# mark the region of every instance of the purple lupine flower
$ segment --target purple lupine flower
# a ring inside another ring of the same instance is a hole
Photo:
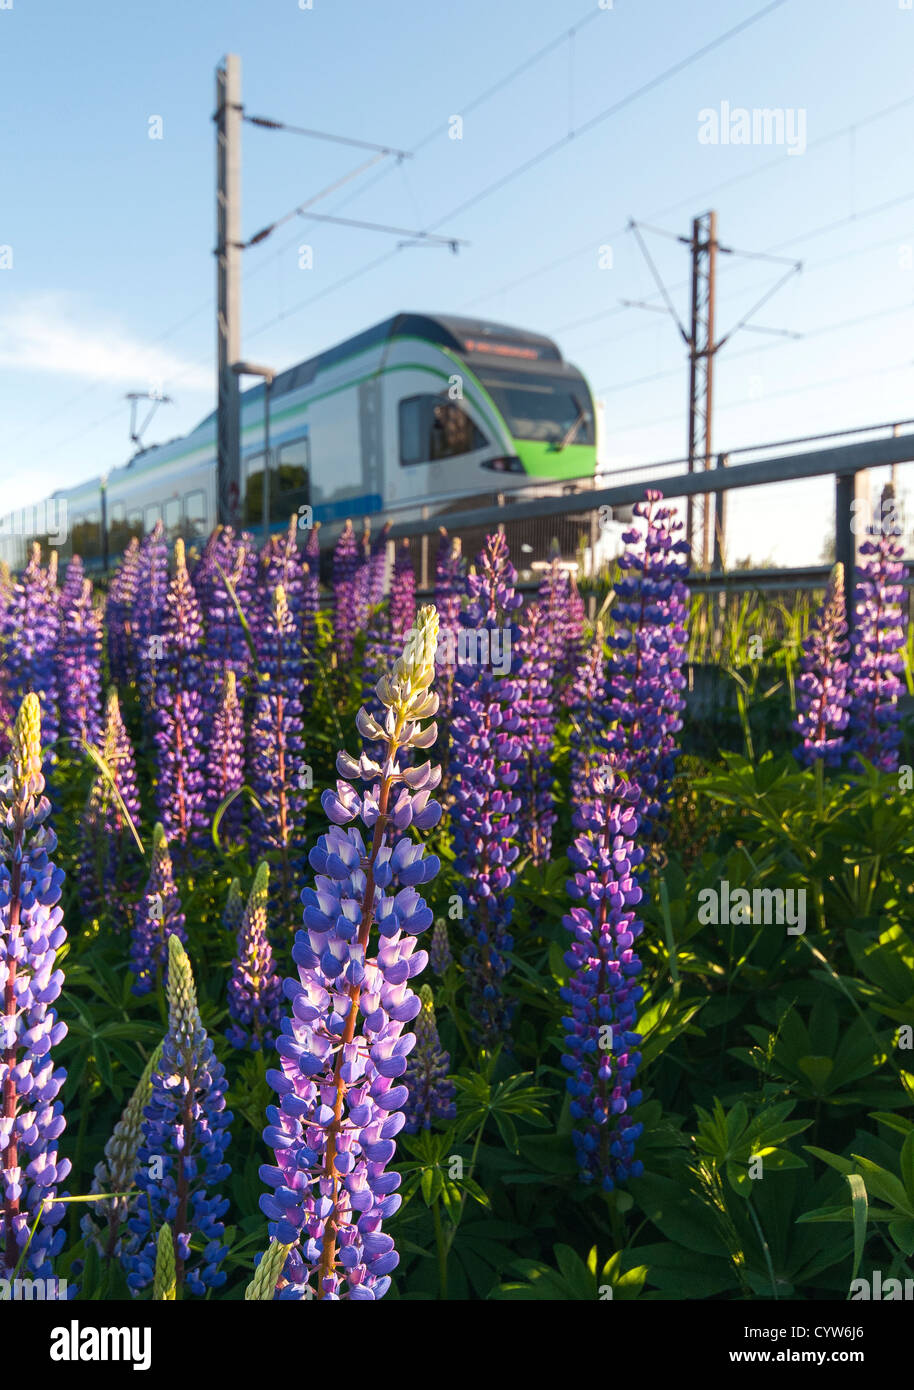
[[[315,652],[317,633],[316,619],[319,605],[320,569],[320,549],[319,534],[320,522],[315,522],[310,529],[304,552],[305,567],[303,584],[301,626],[304,683],[302,691],[303,712],[307,715],[313,703],[317,666]]]
[[[130,968],[136,978],[131,990],[135,996],[143,996],[155,987],[168,956],[168,938],[176,935],[182,943],[187,941],[185,917],[176,885],[167,836],[161,822],[154,827],[150,874],[144,893],[134,910],[131,937]]]
[[[870,527],[870,538],[859,546],[861,559],[854,591],[854,616],[850,660],[850,718],[847,736],[849,749],[883,771],[897,771],[900,736],[898,699],[904,692],[903,680],[906,619],[903,582],[906,576],[902,545],[888,527],[875,531]]]
[[[843,565],[837,563],[832,569],[823,603],[803,644],[800,675],[796,683],[797,717],[792,728],[804,738],[794,755],[806,766],[812,766],[819,758],[828,766],[839,766],[844,745],[844,731],[847,727],[850,696],[847,691],[849,666],[846,659],[850,644],[847,638],[846,608]]]
[[[174,1246],[177,1290],[200,1296],[225,1284],[226,1274],[220,1267],[227,1251],[223,1218],[230,1201],[218,1195],[218,1188],[231,1171],[224,1159],[230,1140],[231,1112],[225,1109],[226,1077],[201,1021],[190,963],[178,936],[169,938],[167,984],[169,1020],[160,1063],[152,1075],[152,1095],[145,1108],[135,1181],[143,1194],[128,1225],[137,1240],[138,1250],[124,1258],[128,1287],[135,1293],[153,1283],[157,1240],[162,1221],[170,1223]],[[190,1250],[193,1235],[205,1242],[201,1253]]]
[[[383,602],[387,587],[387,546],[391,522],[386,521],[370,545],[368,602],[372,608]]]
[[[127,819],[128,814],[134,826],[139,828],[141,816],[134,751],[121,715],[117,692],[113,688],[107,696],[106,721],[100,752],[111,777],[98,769],[80,823],[80,891],[86,913],[94,912],[104,897],[117,903],[116,888],[122,869],[135,844]]]
[[[675,536],[683,527],[672,508],[656,505],[662,498],[660,491],[647,490],[645,502],[634,505],[634,515],[646,521],[644,529],[633,527],[622,534],[626,548],[619,562],[622,574],[617,584],[613,612],[617,630],[610,640],[613,651],[607,671],[605,721],[614,725],[605,737],[609,763],[640,787],[638,819],[645,844],[660,838],[665,802],[669,799],[678,753],[675,735],[681,728],[680,712],[684,706],[685,621],[689,594],[685,582],[689,561],[689,543]]]
[[[140,686],[145,712],[151,716],[154,712],[157,663],[161,658],[163,638],[162,623],[168,589],[168,548],[162,523],[157,521],[152,531],[143,538],[138,555],[132,613],[132,626]]]
[[[545,864],[551,856],[552,829],[557,817],[552,791],[553,776],[552,759],[555,740],[556,716],[553,693],[554,651],[545,622],[545,615],[539,604],[531,604],[524,612],[519,624],[518,638],[513,663],[516,674],[513,679],[517,693],[515,710],[519,718],[517,736],[521,749],[517,789],[520,799],[518,818],[518,840],[535,864]]]
[[[370,594],[372,585],[370,525],[366,519],[358,552],[358,564],[354,584],[356,631],[363,630],[367,622],[370,605]]]
[[[109,667],[112,679],[118,684],[125,685],[137,679],[138,667],[138,656],[136,644],[136,626],[138,619],[134,613],[140,569],[140,543],[136,537],[132,537],[109,586],[105,610]]]
[[[305,929],[297,933],[293,954],[299,977],[285,980],[284,992],[290,1004],[277,1045],[282,1068],[266,1073],[279,1101],[268,1109],[264,1139],[275,1151],[275,1163],[260,1170],[270,1190],[259,1200],[275,1240],[291,1246],[277,1297],[377,1300],[386,1292],[399,1257],[382,1223],[399,1208],[399,1173],[385,1171],[395,1152],[394,1137],[403,1126],[407,1087],[400,1084],[415,1037],[403,1031],[421,1007],[408,982],[426,966],[426,951],[415,950],[417,936],[432,924],[432,914],[417,890],[436,875],[439,865],[408,832],[432,829],[440,817],[440,806],[429,798],[441,774],[429,763],[399,771],[396,755],[401,748],[429,748],[437,735],[434,724],[421,724],[436,713],[437,699],[431,691],[438,615],[424,607],[400,659],[378,684],[391,732],[387,735],[363,708],[356,723],[363,738],[386,741],[384,763],[339,752],[337,789],[324,791],[322,805],[333,825],[310,852],[315,884],[302,892]],[[357,828],[341,828],[359,817],[372,837],[368,848]],[[368,785],[361,794],[352,784],[357,778]]]
[[[78,554],[74,554],[67,565],[64,580],[60,592],[60,605],[62,613],[75,604],[81,597],[85,580],[83,561]]]
[[[416,580],[408,540],[404,539],[397,550],[394,564],[389,603],[391,638],[395,647],[399,649],[413,625],[416,617],[416,602],[415,598]]]
[[[570,789],[572,806],[580,804],[590,793],[592,772],[605,761],[605,755],[599,752],[601,723],[606,696],[605,684],[606,666],[603,625],[598,621],[591,641],[580,660],[570,690]]]
[[[307,789],[311,783],[310,769],[306,761],[301,701],[302,661],[299,636],[282,587],[278,586],[272,597],[271,611],[261,630],[260,676],[248,746],[248,781],[259,803],[251,812],[251,852],[254,859],[278,858],[277,908],[283,920],[290,922],[295,900],[295,869],[305,847],[304,821]]]
[[[376,720],[383,721],[384,709],[375,690],[377,682],[385,669],[390,663],[393,646],[390,634],[390,605],[382,605],[371,611],[369,616],[363,653],[362,678],[362,700],[366,709]],[[381,744],[363,741],[364,750],[372,757],[378,757],[383,749]]]
[[[62,620],[60,633],[59,662],[60,723],[62,736],[77,743],[85,741],[94,745],[98,743],[101,731],[101,675],[102,627],[100,614],[93,604],[92,581],[86,578],[79,594],[68,603],[66,585],[62,597]]]
[[[543,574],[538,591],[538,602],[542,612],[542,639],[546,655],[558,677],[559,668],[565,663],[566,635],[571,597],[570,572],[563,566],[556,550]]]
[[[383,707],[375,691],[375,684],[384,670],[389,668],[402,648],[405,639],[415,620],[415,578],[407,540],[396,552],[388,606],[374,609],[369,615],[363,657],[363,703],[370,714],[379,721],[383,720]],[[366,744],[366,751],[373,757],[380,755],[381,745]]]
[[[232,973],[227,990],[229,1011],[232,1021],[226,1032],[227,1040],[237,1049],[249,1048],[255,1052],[272,1047],[280,1026],[282,1014],[282,981],[275,968],[267,931],[269,888],[269,867],[265,861],[258,866],[251,892],[244,910],[237,934],[237,953],[232,962]]]
[[[404,1133],[415,1134],[421,1129],[430,1130],[433,1120],[448,1121],[456,1117],[455,1086],[449,1075],[450,1055],[442,1048],[438,1032],[431,987],[426,984],[421,986],[419,993],[421,1008],[415,1020],[415,1046],[409,1057],[403,1079],[409,1094],[404,1106],[406,1117]]]
[[[462,958],[470,984],[470,1010],[478,1040],[490,1048],[505,1040],[511,1010],[502,988],[513,943],[510,931],[513,908],[512,888],[519,849],[515,841],[520,800],[516,792],[522,755],[514,682],[487,666],[459,663],[456,670],[451,735],[450,776],[454,802],[452,814],[456,871],[460,877],[459,890],[468,914],[463,927],[469,939]],[[488,656],[511,651],[516,635],[510,616],[523,601],[514,591],[516,573],[509,559],[505,537],[501,533],[489,536],[467,583],[469,603],[463,617],[463,629],[476,634],[478,650],[485,638]]]
[[[429,961],[432,971],[439,976],[444,976],[453,962],[453,958],[450,947],[446,922],[442,917],[435,920],[429,953]]]
[[[293,514],[286,532],[282,535],[272,536],[260,555],[260,565],[258,581],[258,592],[262,599],[260,619],[266,618],[271,596],[277,587],[282,586],[297,628],[300,628],[304,594],[305,570],[304,555],[298,543],[298,516]]]
[[[599,1182],[605,1191],[643,1171],[643,1164],[634,1158],[634,1147],[643,1127],[630,1114],[643,1097],[631,1085],[640,1061],[640,1035],[632,1029],[643,990],[637,979],[642,967],[632,945],[644,928],[634,911],[642,895],[635,873],[645,854],[637,845],[639,788],[610,771],[595,773],[592,795],[575,809],[573,821],[577,834],[568,855],[576,874],[568,883],[568,894],[579,903],[562,919],[573,940],[564,958],[570,972],[568,983],[558,991],[570,1012],[562,1021],[566,1031],[563,1064],[570,1074],[566,1082],[574,1124],[573,1137],[582,1182]]]
[[[59,592],[56,581],[57,552],[52,552],[47,570],[42,568],[40,545],[35,541],[29,562],[15,587],[10,605],[7,651],[15,651],[15,661],[10,661],[10,700],[14,708],[19,706],[27,693],[36,693],[40,700],[42,713],[41,724],[46,768],[57,759],[52,747],[59,738],[57,656],[60,622]]]
[[[204,757],[202,732],[201,659],[202,627],[198,602],[187,570],[183,543],[180,539],[175,542],[175,575],[169,586],[161,619],[161,650],[152,663],[155,673],[156,746],[158,757],[157,805],[160,820],[182,863],[188,862],[190,845],[203,839],[207,823],[204,802]]]
[[[555,542],[556,548],[550,563],[543,575],[538,594],[538,600],[543,613],[544,638],[553,672],[553,699],[567,706],[571,698],[570,689],[583,651],[584,607],[573,572],[561,562]]]
[[[461,542],[459,538],[452,539],[442,525],[436,564],[434,599],[440,622],[440,644],[446,655],[456,652],[465,585],[461,552]],[[454,660],[446,660],[440,668],[437,683],[442,716],[450,715],[453,700],[454,674]],[[448,739],[442,736],[443,752],[448,752]]]
[[[197,580],[198,571],[206,562],[206,554],[194,572],[194,586],[201,614],[205,616],[205,663],[216,674],[207,684],[206,715],[212,719],[222,690],[224,669],[228,667],[240,679],[244,678],[250,666],[250,653],[238,609],[229,592],[226,581],[230,583],[246,619],[250,622],[254,616],[254,599],[256,579],[256,558],[241,541],[236,539],[230,527],[224,527],[220,533],[221,543],[210,554],[211,576],[203,575]]]
[[[347,520],[335,547],[333,559],[334,617],[334,632],[339,663],[344,666],[351,659],[355,637],[359,625],[357,609],[356,576],[359,565],[359,547],[353,529],[351,520]]]
[[[14,639],[14,626],[12,614],[13,585],[8,566],[0,560],[0,761],[4,760],[11,744],[12,731],[15,714],[12,703],[12,684],[10,662],[7,647]]]
[[[243,710],[237,694],[235,671],[226,665],[221,700],[212,722],[206,749],[205,804],[208,819],[212,819],[225,799],[234,792],[239,792],[244,783],[244,731]],[[239,796],[226,809],[221,824],[229,841],[236,841],[240,833],[242,805]]]
[[[0,1032],[0,1277],[12,1278],[34,1222],[39,1221],[23,1269],[36,1278],[53,1278],[52,1261],[65,1242],[64,1204],[52,1201],[71,1168],[69,1159],[58,1159],[57,1142],[66,1125],[61,1102],[57,1098],[67,1073],[53,1064],[53,1050],[68,1032],[53,1006],[63,984],[63,971],[55,968],[55,955],[67,939],[59,904],[64,876],[49,858],[56,846],[56,836],[47,818],[51,807],[43,794],[41,716],[38,696],[32,692],[24,698],[15,723],[10,760],[0,779]]]
[[[561,701],[566,707],[570,706],[572,699],[570,687],[576,673],[585,648],[585,606],[579,591],[574,573],[570,573],[569,578],[570,589],[568,611],[566,617],[565,630],[564,653],[559,672],[559,682],[561,689]]]

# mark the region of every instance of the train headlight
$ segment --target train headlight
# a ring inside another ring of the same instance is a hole
[[[521,473],[525,471],[521,460],[516,456],[501,456],[485,461],[481,465],[482,467],[492,471],[502,472]]]

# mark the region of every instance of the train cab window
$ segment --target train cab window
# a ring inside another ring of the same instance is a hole
[[[181,525],[181,503],[179,498],[169,498],[164,505],[164,522],[166,535],[169,539],[173,539],[180,535]]]
[[[280,445],[278,459],[272,466],[270,480],[271,516],[277,519],[291,513],[300,506],[310,504],[310,440],[306,437]]]
[[[203,537],[206,532],[206,501],[204,492],[200,489],[185,495],[184,502],[185,521],[184,530],[186,539],[191,540]]]
[[[161,509],[160,504],[149,504],[144,507],[144,528],[147,533],[152,531],[156,523],[162,520]]]
[[[400,447],[400,463],[406,465],[435,461],[468,453],[487,445],[485,437],[458,403],[441,396],[422,395],[402,400],[399,405]]]

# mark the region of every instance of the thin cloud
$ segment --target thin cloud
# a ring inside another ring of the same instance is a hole
[[[90,322],[82,320],[57,298],[41,298],[13,307],[0,317],[0,365],[18,371],[62,376],[141,389],[167,389],[173,381],[185,391],[212,391],[213,369],[186,361],[162,348],[133,337],[117,322],[101,323],[96,314]]]

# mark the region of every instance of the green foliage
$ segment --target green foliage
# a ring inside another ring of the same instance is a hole
[[[852,775],[801,770],[789,753],[793,670],[808,604],[701,600],[691,629],[692,658],[721,663],[707,678],[708,714],[685,723],[686,756],[672,794],[670,834],[655,858],[643,901],[640,1104],[642,1176],[610,1193],[579,1182],[562,1054],[569,867],[568,719],[557,734],[555,854],[548,865],[521,864],[515,885],[509,981],[516,1012],[498,1053],[482,1056],[472,1044],[462,964],[463,928],[449,912],[457,884],[447,815],[429,838],[443,870],[430,886],[429,905],[447,921],[455,962],[434,986],[438,1024],[457,1088],[457,1119],[397,1142],[403,1206],[387,1225],[402,1258],[389,1297],[414,1300],[825,1299],[845,1297],[849,1280],[891,1259],[896,1270],[914,1254],[914,1070],[900,1030],[914,1025],[914,798],[873,769]],[[62,1151],[74,1162],[70,1189],[87,1194],[106,1141],[163,1031],[162,993],[135,998],[127,964],[131,905],[142,890],[147,869],[137,853],[96,916],[83,919],[77,900],[77,823],[98,762],[63,758],[53,773],[69,941],[61,954],[67,977],[60,1008],[70,1030],[57,1051],[68,1071]],[[196,868],[178,877],[202,1019],[227,1070],[232,1114],[228,1281],[219,1298],[270,1297],[272,1270],[253,1280],[253,1258],[266,1247],[259,1167],[272,1159],[262,1139],[265,1107],[275,1099],[265,1077],[277,1056],[234,1051],[222,1036],[233,942],[221,925],[230,880],[247,896],[253,880],[244,845],[227,845],[222,807]],[[315,778],[308,842],[321,828],[320,789],[335,782],[335,760],[361,700],[361,665],[338,666],[329,613],[319,613],[307,747]],[[798,936],[764,921],[702,923],[700,894],[726,880],[733,889],[792,889],[807,893],[806,933]],[[69,1206],[69,1240],[57,1272],[82,1259],[80,1299],[128,1297],[122,1272],[79,1238],[79,1203]],[[121,705],[136,746],[144,817],[136,827],[148,855],[153,799],[153,761],[142,740],[137,691],[126,689]],[[277,968],[291,974],[291,932],[274,940]],[[760,634],[764,654],[753,659],[747,642]]]

